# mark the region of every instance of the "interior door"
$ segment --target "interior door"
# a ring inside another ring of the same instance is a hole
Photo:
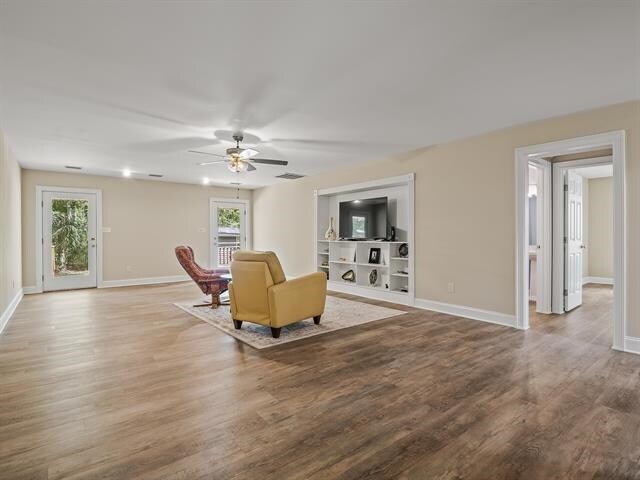
[[[574,309],[582,304],[582,288],[584,245],[583,236],[583,177],[569,169],[565,181],[565,305],[565,312]]]
[[[211,262],[212,267],[226,267],[230,265],[232,258],[233,252],[240,249],[246,249],[247,242],[246,233],[246,204],[239,202],[216,202],[211,202]]]
[[[70,289],[91,288],[97,286],[97,277],[96,230],[97,226],[96,207],[96,195],[89,193],[77,193],[44,191],[42,199],[42,227],[43,291],[49,291]]]

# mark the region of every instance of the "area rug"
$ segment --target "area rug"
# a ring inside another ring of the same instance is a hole
[[[225,333],[257,349],[264,349],[318,335],[404,314],[403,311],[335,297],[328,295],[325,310],[320,325],[315,325],[312,318],[282,328],[281,334],[278,339],[272,338],[270,328],[244,321],[240,330],[234,328],[230,313],[229,306],[223,305],[216,309],[208,307],[192,307],[195,302],[185,303],[175,303],[175,305],[191,315],[216,327]]]

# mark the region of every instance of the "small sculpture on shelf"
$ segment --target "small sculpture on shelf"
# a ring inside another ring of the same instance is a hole
[[[398,248],[398,252],[400,257],[404,258],[408,257],[409,253],[408,243],[402,243]]]
[[[377,269],[373,268],[369,274],[369,282],[370,286],[375,286],[377,283],[378,278],[378,274]]]
[[[342,279],[349,282],[355,282],[355,272],[351,269],[347,271],[342,275]]]

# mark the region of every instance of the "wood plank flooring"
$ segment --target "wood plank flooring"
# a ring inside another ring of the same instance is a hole
[[[610,288],[586,288],[584,306],[566,316],[533,318],[528,332],[405,307],[405,315],[261,351],[244,345],[173,306],[172,302],[201,298],[191,284],[169,285],[53,293],[26,297],[0,338],[0,479],[367,479],[473,479],[640,478],[640,357],[610,350]]]

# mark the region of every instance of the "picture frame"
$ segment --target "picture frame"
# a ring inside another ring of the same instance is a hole
[[[381,255],[381,249],[377,247],[373,247],[375,248],[370,248],[369,252],[369,256],[368,263],[373,264],[378,264],[380,263]]]

